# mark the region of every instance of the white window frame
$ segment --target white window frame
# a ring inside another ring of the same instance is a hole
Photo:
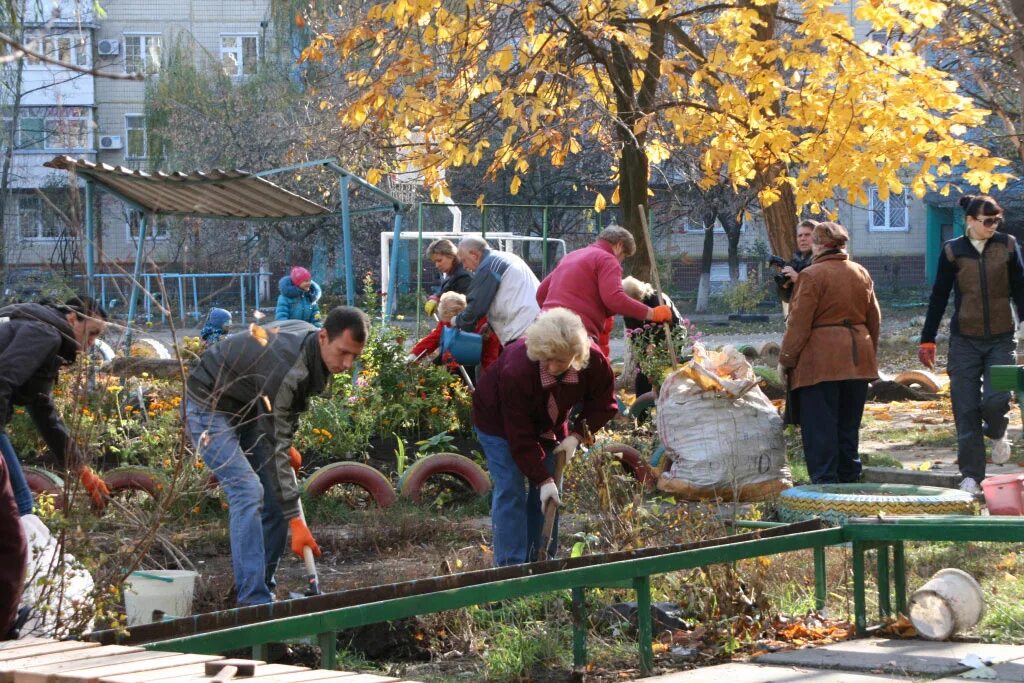
[[[909,232],[910,228],[909,214],[910,206],[910,194],[905,188],[903,194],[902,225],[894,225],[893,214],[900,212],[897,207],[894,212],[892,205],[892,198],[894,193],[890,193],[889,199],[884,201],[880,199],[877,186],[872,186],[869,191],[867,211],[868,217],[867,223],[869,232]],[[876,208],[880,208],[884,215],[883,222],[876,224]]]
[[[160,74],[163,49],[162,34],[153,32],[124,32],[122,36],[125,53],[124,62],[124,72],[128,74],[141,73],[145,76],[151,76]],[[128,46],[129,39],[139,38],[139,54],[142,61],[140,70],[129,69]],[[151,49],[149,42],[155,40],[158,46],[158,58],[155,62],[151,63],[148,57]]]
[[[15,150],[22,152],[61,151],[91,151],[95,148],[92,139],[93,130],[92,111],[87,107],[65,107],[21,107],[18,113],[19,118],[15,139]],[[24,131],[23,124],[24,119],[42,120],[41,139],[38,145],[28,147],[23,140]],[[69,123],[74,123],[79,129],[81,137],[77,140],[70,140],[65,133],[66,127]],[[71,145],[64,142],[78,142],[83,144]]]
[[[75,31],[60,32],[56,31],[49,32],[44,29],[29,29],[24,32],[23,42],[35,51],[68,65],[86,68],[91,67],[91,47],[88,34]],[[24,63],[26,68],[33,69],[48,69],[61,68],[60,65],[46,63],[27,55]],[[61,43],[65,41],[66,55],[61,55]],[[10,54],[10,46],[6,47],[5,54]]]
[[[143,160],[148,158],[148,132],[144,114],[132,113],[125,113],[125,151],[124,156],[126,160]],[[142,130],[142,155],[135,155],[130,153],[131,147],[131,137],[130,133],[134,130]],[[133,118],[141,120],[141,127],[131,127],[128,120]]]
[[[255,74],[258,68],[261,47],[258,33],[236,32],[228,32],[219,34],[220,42],[220,65],[226,76],[235,79],[244,79]],[[252,65],[250,73],[246,73],[246,66],[244,42],[247,38],[255,41],[255,64]],[[224,59],[226,55],[233,55],[235,59],[235,73],[229,73],[224,69]],[[225,40],[229,38],[237,39],[236,47],[225,47]]]
[[[17,221],[17,233],[19,241],[29,243],[54,243],[67,235],[67,226],[60,223],[58,214],[52,210],[43,198],[33,193],[31,194],[24,193],[17,195],[17,209],[16,213]],[[24,217],[22,203],[30,201],[37,204],[35,224],[30,235],[25,235]],[[58,228],[57,235],[44,235],[47,218],[53,219]]]
[[[170,236],[167,221],[165,217],[153,216],[154,224],[147,225],[147,241],[154,242],[163,242],[169,240]],[[135,210],[127,209],[126,214],[125,226],[127,239],[131,244],[136,244],[138,240],[139,223],[142,217],[142,213]],[[155,223],[156,233],[153,230]]]

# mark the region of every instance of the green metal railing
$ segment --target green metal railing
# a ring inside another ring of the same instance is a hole
[[[614,587],[635,590],[638,607],[638,643],[641,672],[649,672],[653,665],[650,578],[659,574],[808,549],[814,552],[815,595],[818,608],[823,608],[826,595],[825,548],[850,542],[852,554],[855,623],[858,636],[868,632],[866,609],[867,552],[876,552],[879,615],[883,619],[894,612],[907,613],[907,579],[904,543],[910,541],[1024,542],[1024,518],[939,516],[853,520],[843,527],[819,529],[720,543],[697,548],[525,575],[450,589],[375,601],[147,643],[149,649],[196,653],[215,653],[250,646],[256,659],[266,658],[266,644],[316,636],[322,650],[321,668],[333,669],[337,662],[337,632],[358,626],[556,591],[571,590],[574,667],[584,667],[587,661],[586,589]],[[730,523],[734,526],[764,528],[769,535],[779,523],[739,521]]]

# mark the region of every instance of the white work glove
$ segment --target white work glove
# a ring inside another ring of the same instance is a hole
[[[546,509],[548,500],[553,501],[556,507],[560,507],[560,500],[558,488],[552,478],[543,483],[540,489],[540,501],[542,510]]]
[[[406,356],[405,361],[408,364],[416,361],[418,357],[417,355],[411,353]]]
[[[788,374],[791,370],[780,363],[779,363],[777,367],[777,372],[779,376],[781,382],[786,383]]]
[[[570,434],[557,445],[553,452],[555,454],[562,453],[564,457],[567,465],[573,458],[580,443],[580,440],[578,436],[574,434]]]

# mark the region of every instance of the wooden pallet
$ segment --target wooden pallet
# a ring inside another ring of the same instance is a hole
[[[205,663],[225,659],[221,656],[188,654],[145,650],[139,647],[111,645],[103,646],[97,643],[77,641],[61,641],[39,638],[28,638],[18,641],[0,642],[0,683],[206,683],[212,679],[205,675]],[[256,662],[255,675],[246,679],[234,679],[239,681],[252,680],[264,683],[415,683],[381,675],[313,669],[297,666]]]

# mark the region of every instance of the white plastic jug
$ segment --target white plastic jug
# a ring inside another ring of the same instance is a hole
[[[131,573],[125,582],[124,592],[127,626],[152,623],[154,611],[159,611],[170,617],[183,617],[191,614],[194,587],[197,573],[189,570],[148,570]]]

